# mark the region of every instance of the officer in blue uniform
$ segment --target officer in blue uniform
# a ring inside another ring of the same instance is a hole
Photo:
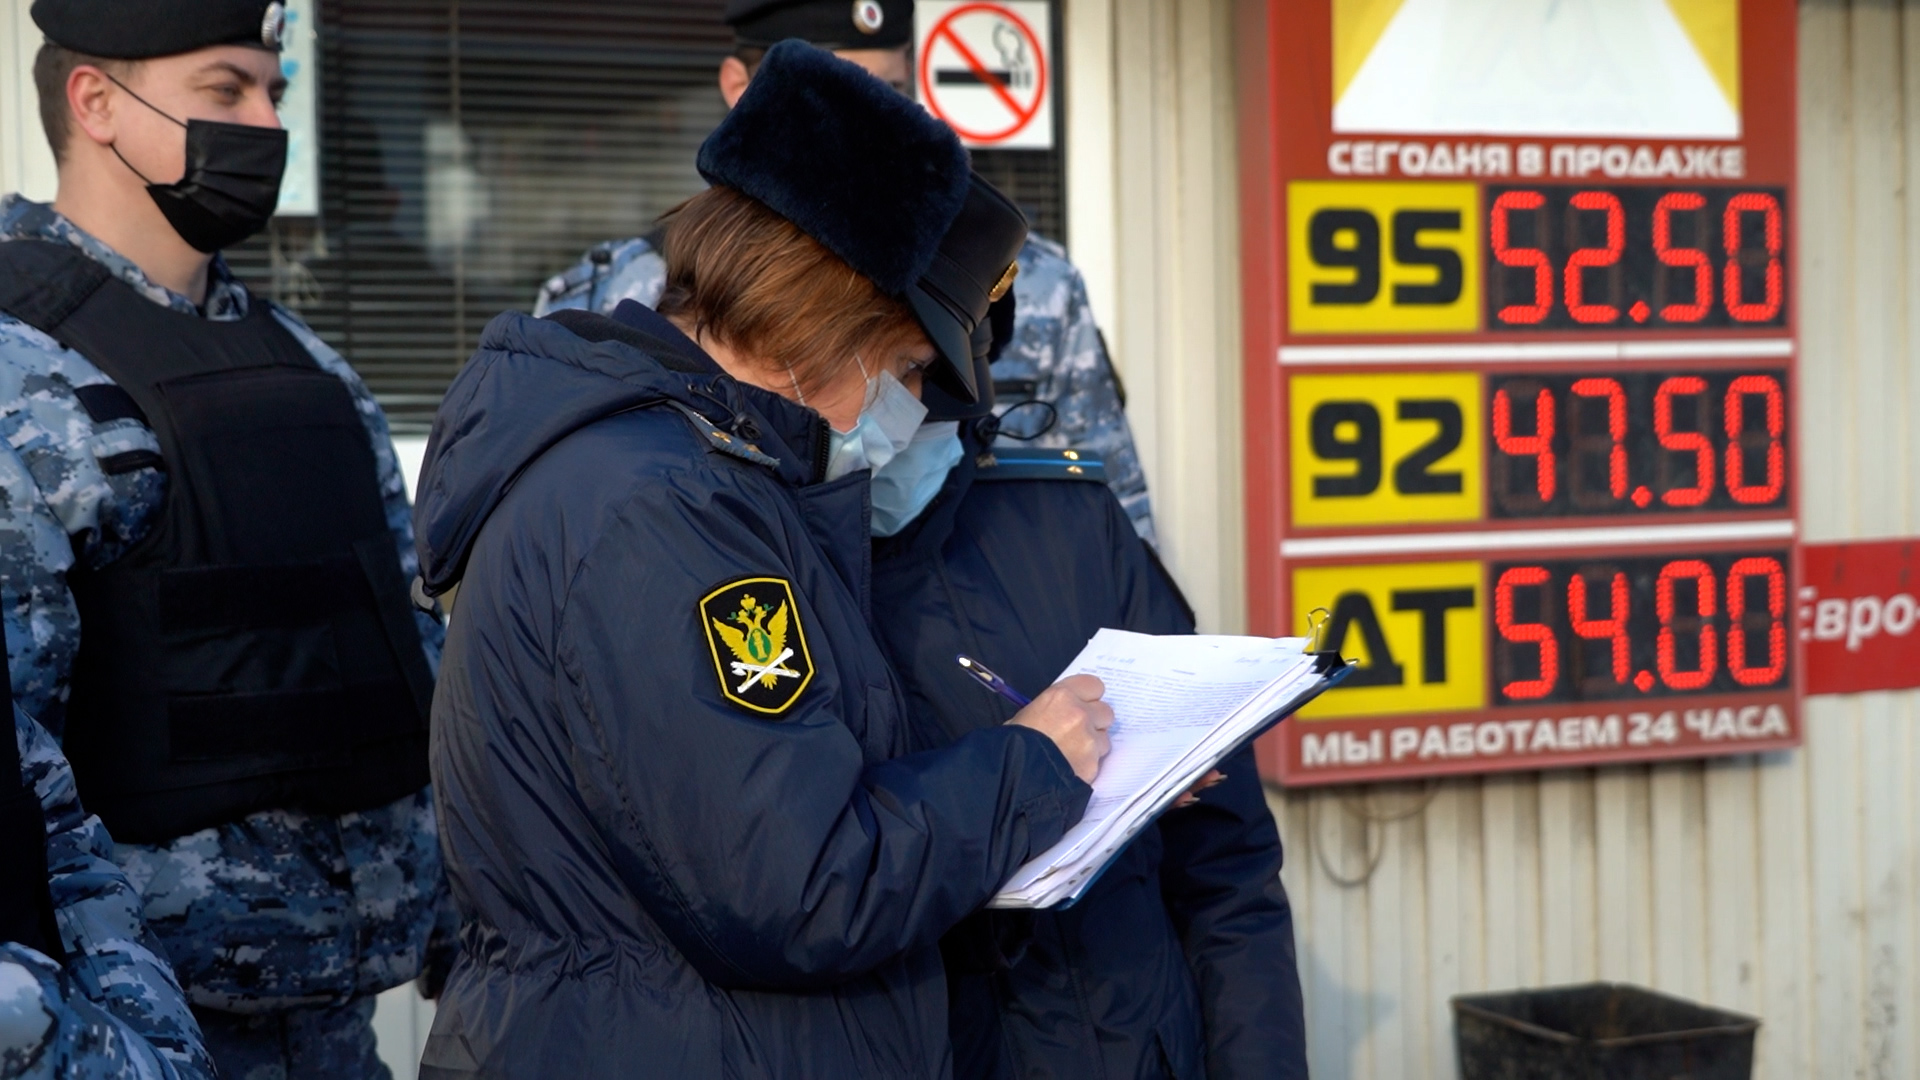
[[[408,601],[415,565],[407,499],[382,412],[352,369],[291,313],[250,294],[216,253],[264,227],[275,207],[287,146],[273,106],[281,90],[282,4],[265,0],[35,0],[31,14],[47,38],[34,70],[60,183],[52,206],[9,195],[0,202],[0,604],[10,645],[11,681],[22,706],[60,739],[88,805],[118,841],[113,856],[140,894],[145,919],[172,962],[223,1075],[236,1080],[385,1076],[370,1029],[375,994],[416,976],[444,889],[426,768],[426,719],[442,630]]]
[[[1081,817],[1112,715],[1086,675],[1044,690],[1012,720],[909,755],[913,719],[871,626],[870,519],[888,504],[873,493],[899,462],[924,462],[914,444],[931,386],[956,403],[978,398],[971,337],[1012,281],[1026,223],[1007,199],[975,175],[954,133],[859,68],[797,41],[774,46],[739,105],[703,145],[699,166],[713,185],[670,218],[664,311],[624,303],[611,315],[500,316],[442,404],[422,474],[417,518],[427,591],[461,585],[435,705],[433,764],[464,948],[441,998],[422,1077],[949,1077],[951,1058],[939,938]]]
[[[1000,444],[1079,449],[1104,460],[1109,482],[1141,537],[1153,543],[1155,535],[1147,486],[1125,412],[1122,387],[1092,313],[1084,280],[1058,243],[1034,233],[1020,251],[1013,329],[992,367],[1001,413],[1016,405]],[[735,54],[722,61],[718,86],[729,107],[739,99],[767,47],[789,37],[805,40],[865,68],[903,94],[913,96],[913,3],[909,0],[729,0],[724,17],[736,34]],[[644,236],[602,243],[541,287],[533,313],[575,308],[609,313],[624,299],[654,306],[665,285],[665,263],[658,229]]]
[[[1283,853],[1249,747],[1222,763],[1222,778],[1142,831],[1080,902],[1063,911],[977,913],[944,941],[957,1074],[979,1080],[1108,1077],[1306,1078],[1304,1017],[1290,906],[1279,875]],[[1155,634],[1193,633],[1193,613],[1104,483],[1102,464],[1088,455],[995,445],[990,416],[939,435],[965,447],[949,469],[898,488],[904,497],[879,514],[887,489],[876,483],[873,608],[878,636],[907,686],[915,748],[938,747],[1006,722],[1009,703],[979,689],[954,661],[959,653],[980,659],[1016,687],[1040,686],[1068,665],[1097,630],[1108,627]]]

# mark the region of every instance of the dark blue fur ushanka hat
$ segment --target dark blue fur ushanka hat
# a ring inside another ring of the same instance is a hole
[[[1004,195],[972,173],[968,155],[951,128],[862,68],[803,42],[788,40],[771,48],[735,107],[701,147],[697,167],[709,182],[739,190],[788,220],[887,293],[908,303],[952,369],[950,386],[966,401],[977,401],[978,383],[969,339],[992,303],[1007,293],[1027,230],[1024,216]]]
[[[970,159],[952,129],[857,65],[795,39],[778,44],[768,52],[736,106],[700,148],[697,168],[709,182],[737,189],[774,210],[892,295],[900,295],[929,268],[942,237],[959,214],[969,187]]]

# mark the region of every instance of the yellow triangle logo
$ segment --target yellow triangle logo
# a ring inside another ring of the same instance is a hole
[[[1378,43],[1382,34],[1405,0],[1334,0],[1333,12],[1334,101],[1339,101],[1363,64]]]
[[[1741,98],[1738,0],[1666,0],[1667,4],[1736,113],[1741,112]]]

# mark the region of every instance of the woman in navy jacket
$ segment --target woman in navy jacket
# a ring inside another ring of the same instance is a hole
[[[700,168],[716,186],[675,212],[666,237],[671,282],[661,309],[496,318],[437,416],[416,514],[427,591],[461,585],[434,703],[432,765],[449,879],[462,917],[461,944],[422,1063],[422,1077],[944,1077],[951,1073],[940,937],[1080,818],[1111,720],[1097,680],[1065,680],[1013,720],[930,752],[910,753],[908,705],[870,627],[869,473],[847,465],[876,461],[925,376],[962,398],[974,393],[969,339],[1025,237],[1019,213],[968,171],[964,152],[948,129],[856,67],[792,42],[771,50],[747,95],[701,150]]]
[[[982,912],[949,936],[946,945],[957,1075],[973,1078],[1102,1078],[1306,1078],[1304,1022],[1290,908],[1279,874],[1283,854],[1249,748],[1222,763],[1224,779],[1143,831],[1077,905],[1038,913]],[[1107,487],[1096,462],[1055,451],[989,451],[979,426],[966,433],[966,451],[931,507],[897,535],[875,541],[875,608],[880,636],[907,684],[915,747],[955,745],[1007,721],[1012,706],[976,686],[954,661],[958,652],[977,658],[1018,688],[1045,686],[1102,626],[1166,635],[1193,632],[1192,612]]]

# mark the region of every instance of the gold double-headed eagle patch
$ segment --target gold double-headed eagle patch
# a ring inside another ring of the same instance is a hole
[[[814,671],[790,582],[778,577],[754,577],[735,580],[717,587],[699,602],[699,617],[705,629],[723,696],[731,703],[757,714],[780,717],[792,708],[811,679]]]

